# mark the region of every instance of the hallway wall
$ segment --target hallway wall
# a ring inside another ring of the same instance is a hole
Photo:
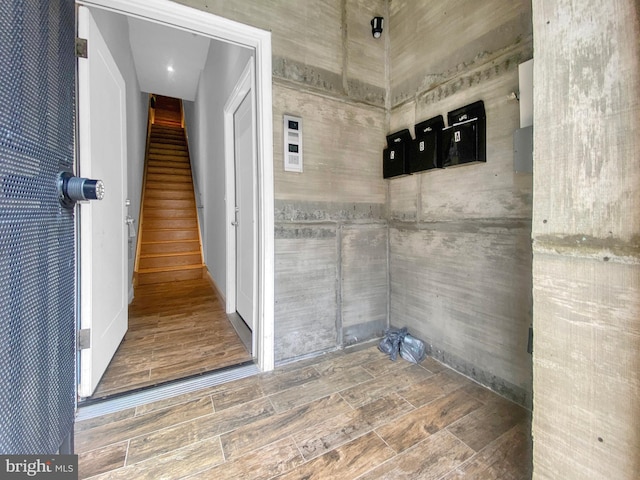
[[[393,0],[390,13],[391,105],[390,132],[398,131],[440,114],[446,119],[447,112],[479,100],[484,100],[487,122],[487,163],[431,171],[389,180],[391,324],[398,327],[407,326],[412,333],[426,341],[432,355],[485,385],[521,404],[531,406],[531,355],[527,353],[528,329],[532,320],[531,274],[531,248],[532,174],[513,172],[513,133],[519,126],[519,104],[508,95],[518,91],[518,65],[532,57],[531,3],[527,0],[467,0],[455,2],[433,1],[410,2]]]
[[[184,102],[185,122],[188,138],[193,171],[196,182],[196,190],[202,196],[198,201],[198,212],[201,223],[204,259],[211,275],[222,294],[226,296],[226,240],[224,107],[239,78],[252,55],[252,51],[247,48],[231,45],[220,48],[218,42],[212,42],[199,82],[195,102]]]
[[[234,20],[271,31],[273,52],[273,104],[276,243],[275,270],[275,350],[277,361],[335,348],[380,334],[387,324],[387,260],[386,189],[382,176],[381,155],[386,135],[386,38],[372,39],[370,21],[374,15],[386,15],[386,1],[263,2],[254,0],[215,3],[189,0],[182,3]],[[304,132],[304,173],[283,172],[283,114],[302,116]]]

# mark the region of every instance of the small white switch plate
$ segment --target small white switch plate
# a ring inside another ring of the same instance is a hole
[[[283,115],[284,147],[284,170],[292,172],[303,172],[303,154],[302,131],[302,118],[288,115]]]

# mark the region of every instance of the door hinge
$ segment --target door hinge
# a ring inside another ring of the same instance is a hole
[[[80,329],[78,332],[78,350],[82,350],[87,349],[91,347],[91,329]]]
[[[75,56],[78,57],[83,58],[87,58],[88,56],[87,43],[87,39],[79,38],[77,37],[75,40]]]

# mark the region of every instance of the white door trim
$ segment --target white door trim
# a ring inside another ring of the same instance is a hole
[[[258,365],[262,371],[271,371],[274,367],[274,194],[273,159],[272,94],[272,76],[271,33],[251,26],[246,25],[166,0],[76,0],[77,4],[100,8],[189,31],[254,49],[255,57],[256,132],[258,166],[257,170],[258,194],[258,279],[256,350],[256,357]]]

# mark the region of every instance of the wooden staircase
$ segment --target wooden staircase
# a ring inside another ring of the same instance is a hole
[[[158,98],[155,111],[155,123],[151,125],[150,138],[148,147],[142,205],[140,242],[137,269],[137,284],[142,285],[202,278],[204,268],[189,156],[184,131],[182,127],[179,100],[171,99],[178,103],[177,118],[175,109],[163,108],[163,103]]]

